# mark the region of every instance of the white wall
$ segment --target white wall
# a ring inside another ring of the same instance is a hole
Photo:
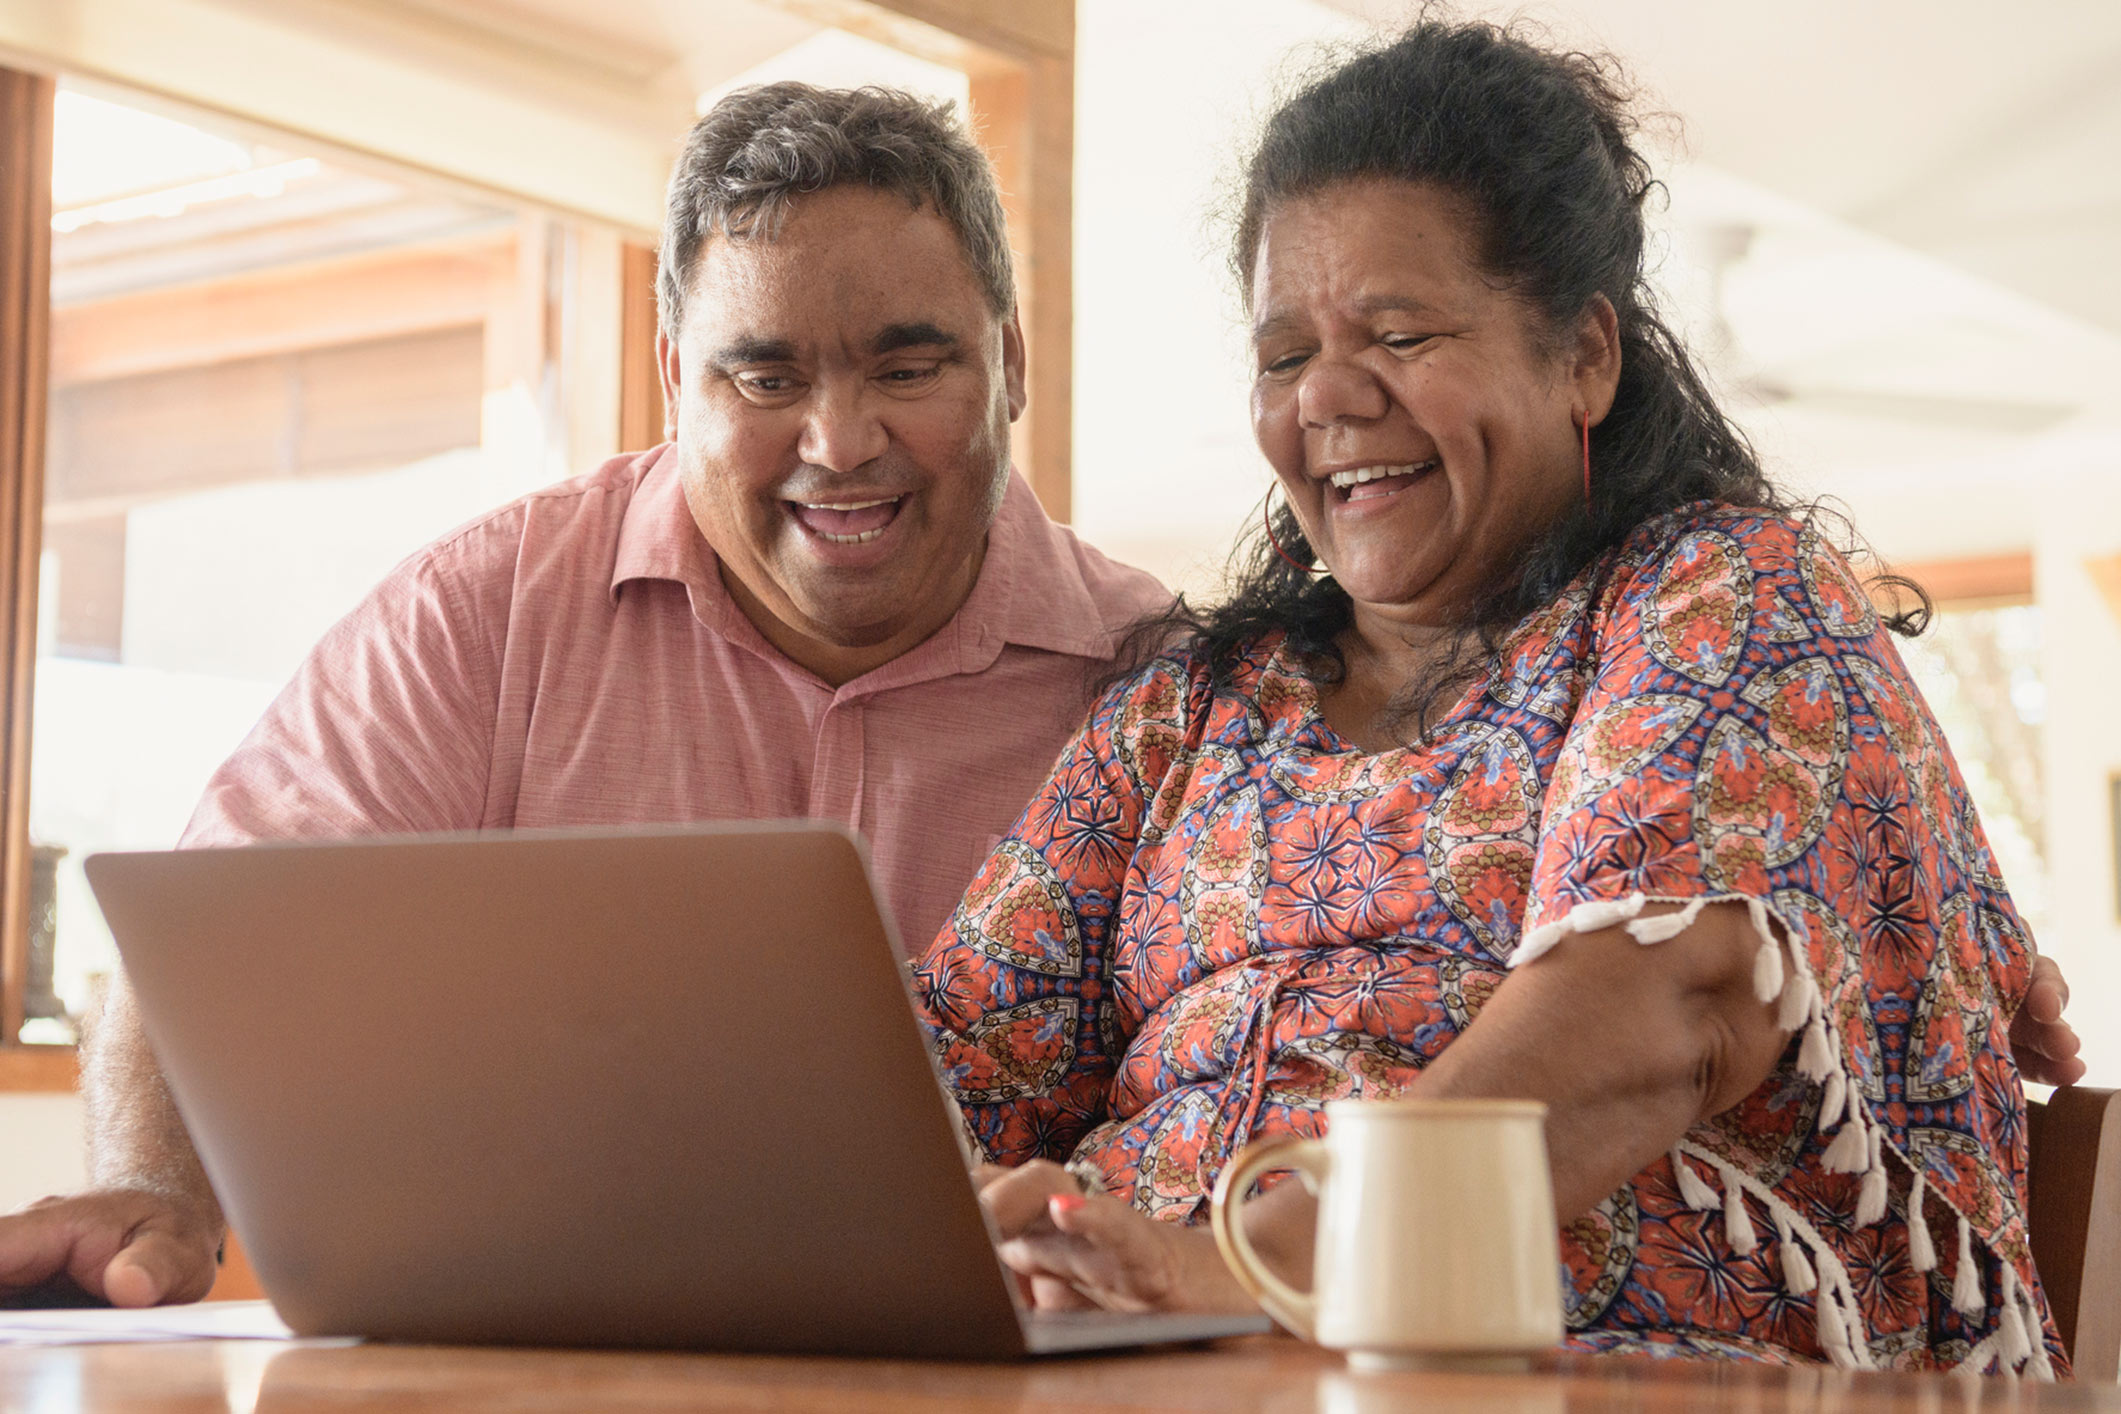
[[[2121,625],[2083,568],[2086,557],[2121,554],[2121,434],[2071,447],[2040,505],[2039,537],[2035,547],[2035,590],[2043,615],[2043,676],[2047,687],[2046,772],[2049,878],[2048,928],[2040,943],[2061,965],[2072,987],[2071,1019],[2085,1040],[2091,1083],[2121,1087],[2121,914],[2117,914],[2117,841],[2109,801],[2109,781],[2121,768]]]
[[[1295,71],[1321,42],[1361,32],[1357,21],[1304,0],[1226,0],[1207,24],[1194,6],[1084,0],[1079,5],[1075,248],[1074,471],[1076,527],[1101,548],[1189,589],[1212,584],[1225,552],[1267,491],[1271,475],[1252,442],[1247,404],[1247,343],[1237,289],[1226,273],[1222,224],[1214,216],[1235,176],[1237,150],[1282,75]]]
[[[82,1111],[78,1097],[68,1094],[0,1094],[0,1212],[6,1212],[43,1196],[75,1190],[85,1182]]]

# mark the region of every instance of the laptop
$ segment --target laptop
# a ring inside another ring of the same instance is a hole
[[[92,856],[85,868],[120,948],[149,1038],[214,1187],[274,1306],[296,1334],[408,1341],[990,1358],[1208,1338],[1268,1329],[1265,1318],[1025,1312],[999,1259],[856,836],[832,824],[800,823],[413,837]]]

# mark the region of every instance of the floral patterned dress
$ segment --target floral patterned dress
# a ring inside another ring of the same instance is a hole
[[[1755,986],[1795,1035],[1778,1069],[1737,1108],[1690,1130],[1672,1152],[1562,1231],[1569,1340],[1578,1348],[1901,1368],[2013,1369],[2051,1377],[2065,1360],[2030,1261],[2025,1214],[2024,1098],[2005,1032],[2029,984],[2031,948],[1944,743],[1854,575],[1814,530],[1777,516],[1702,504],[1653,522],[1510,637],[1497,667],[1412,747],[1366,755],[1321,720],[1314,688],[1270,638],[1255,644],[1224,691],[1186,655],[1161,658],[1106,695],[1011,834],[1002,840],[914,977],[940,1061],[976,1137],[995,1161],[1066,1160],[1157,1219],[1196,1222],[1221,1168],[1249,1140],[1321,1132],[1326,1100],[1401,1093],[1473,1020],[1509,970],[1585,931],[1622,926],[1647,943],[1675,935],[1708,901],[1742,901],[1759,933]]]

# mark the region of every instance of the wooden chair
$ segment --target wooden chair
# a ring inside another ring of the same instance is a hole
[[[2121,1091],[2074,1087],[2056,1090],[2046,1103],[2029,1103],[2029,1220],[2034,1257],[2053,1313],[2079,1379],[2112,1382],[2121,1376]]]

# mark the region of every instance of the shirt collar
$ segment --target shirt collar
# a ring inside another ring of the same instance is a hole
[[[1108,625],[1087,584],[1073,536],[1048,517],[1024,477],[1012,470],[1002,504],[991,529],[980,575],[956,619],[971,635],[1016,646],[1087,657],[1108,657],[1124,624]]]
[[[679,582],[692,591],[696,603],[709,584],[719,588],[719,575],[712,552],[701,533],[683,493],[674,446],[667,443],[642,456],[643,470],[622,517],[610,590],[615,602],[623,584],[635,579],[658,579]]]
[[[1048,518],[1025,479],[1012,469],[975,586],[955,616],[930,640],[858,681],[898,677],[932,655],[954,658],[957,672],[977,671],[992,663],[1006,644],[1097,659],[1110,656],[1126,624],[1108,624],[1086,582],[1073,536]],[[736,606],[721,579],[717,557],[701,533],[684,496],[675,447],[666,444],[650,454],[622,520],[610,589],[615,601],[623,584],[636,579],[670,580],[685,585],[695,617],[704,625],[753,650],[776,654]]]

